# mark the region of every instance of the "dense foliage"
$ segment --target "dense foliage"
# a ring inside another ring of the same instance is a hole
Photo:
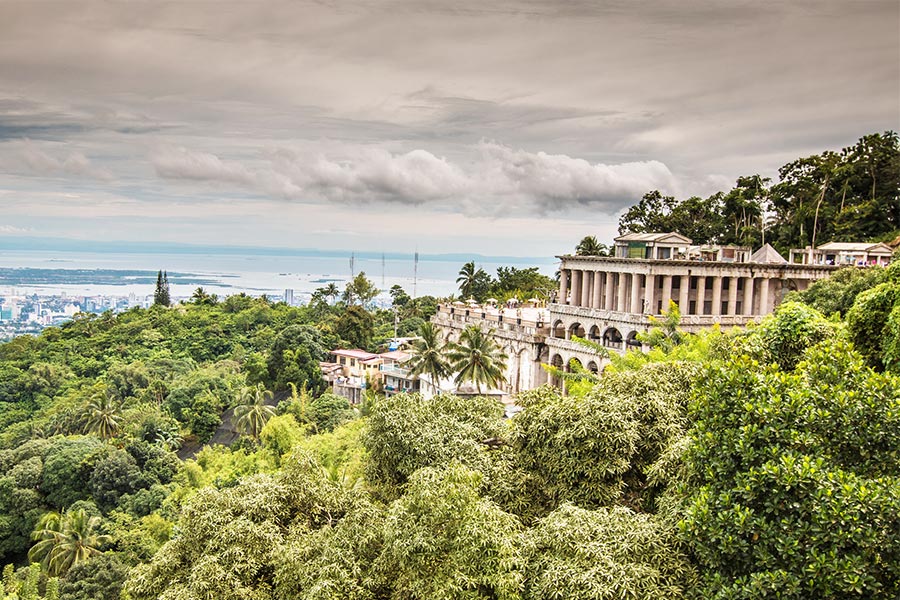
[[[1,595],[5,598],[250,599],[484,599],[897,598],[900,588],[900,263],[889,268],[842,274],[790,299],[754,328],[686,335],[672,311],[644,336],[650,352],[608,356],[601,376],[583,371],[564,381],[566,392],[548,385],[517,397],[522,412],[507,420],[501,403],[482,396],[369,395],[361,408],[325,391],[317,363],[329,347],[346,342],[341,324],[384,340],[397,319],[423,332],[420,372],[429,374],[476,364],[487,378],[503,354],[472,339],[447,348],[424,322],[434,303],[392,289],[392,312],[366,307],[367,284],[357,281],[344,303],[338,290],[323,288],[309,307],[296,308],[239,295],[221,301],[199,292],[188,304],[79,318],[65,326],[0,345],[0,552],[6,564]],[[372,318],[372,329],[357,320],[362,311]]]
[[[678,231],[699,244],[710,243],[735,244],[758,248],[764,239],[781,251],[834,241],[891,240],[900,233],[900,138],[894,131],[863,136],[853,145],[836,152],[829,151],[790,162],[779,169],[778,183],[756,175],[738,178],[734,187],[727,192],[719,192],[707,198],[693,197],[679,201],[658,191],[649,192],[619,219],[619,232]]]

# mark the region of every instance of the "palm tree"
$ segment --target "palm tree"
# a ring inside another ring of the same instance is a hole
[[[105,439],[113,437],[118,431],[121,420],[122,403],[117,401],[109,392],[105,386],[94,395],[86,407],[84,432],[96,434]]]
[[[468,381],[475,383],[478,393],[481,393],[481,384],[496,387],[505,381],[504,373],[507,356],[493,339],[490,331],[486,332],[476,325],[471,325],[461,333],[459,343],[452,344],[447,355],[451,362],[452,370],[458,372],[455,381],[458,385],[463,382]]]
[[[460,270],[456,282],[459,286],[461,297],[464,298],[471,296],[476,280],[477,272],[474,261],[471,261],[464,264]]]
[[[48,513],[42,517],[32,534],[32,539],[38,542],[28,551],[28,559],[33,562],[40,562],[50,575],[63,575],[74,565],[87,561],[90,557],[100,553],[100,548],[111,540],[110,536],[97,533],[102,519],[98,516],[90,516],[82,509],[75,509],[61,515],[55,512]]]
[[[262,384],[258,384],[256,388],[244,388],[241,392],[239,398],[239,405],[234,408],[235,426],[238,431],[257,439],[260,432],[270,418],[275,415],[275,408],[265,403],[273,398],[273,393],[263,388]]]
[[[607,246],[598,242],[597,238],[594,236],[585,236],[579,243],[576,248],[576,255],[585,256],[603,256],[607,254],[608,250]]]
[[[449,364],[444,356],[444,346],[441,342],[439,331],[431,322],[424,322],[419,329],[419,338],[412,343],[412,355],[408,363],[411,376],[429,375],[430,380],[436,394],[439,393],[439,387],[440,379],[450,374]]]
[[[340,290],[333,281],[323,288],[323,293],[325,297],[330,298],[332,304],[340,294]]]

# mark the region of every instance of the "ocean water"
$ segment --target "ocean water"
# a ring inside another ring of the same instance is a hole
[[[210,281],[201,285],[206,291],[223,296],[244,292],[254,295],[266,294],[281,297],[286,289],[293,289],[295,301],[304,301],[316,289],[334,281],[341,290],[351,278],[350,258],[342,256],[327,256],[212,254],[192,253],[188,254],[89,252],[68,252],[37,250],[4,250],[0,256],[0,267],[10,268],[136,270],[191,274]],[[353,273],[364,272],[384,293],[397,283],[410,294],[446,296],[457,292],[456,278],[464,260],[448,260],[422,256],[414,276],[414,259],[354,257]],[[139,297],[153,294],[154,284],[135,284],[122,277],[120,285],[86,282],[75,284],[64,283],[0,285],[0,294],[85,295],[127,296],[132,293]],[[477,266],[494,276],[498,266],[538,267],[542,273],[553,276],[558,263],[552,258],[508,262],[486,256],[484,261],[476,261]],[[170,282],[170,289],[174,298],[190,296],[199,284]]]

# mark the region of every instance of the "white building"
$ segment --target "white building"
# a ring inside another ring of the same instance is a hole
[[[852,266],[885,266],[890,263],[893,251],[889,246],[883,243],[872,243],[830,242],[813,249],[809,247],[802,249],[792,249],[789,254],[789,263],[796,264]]]

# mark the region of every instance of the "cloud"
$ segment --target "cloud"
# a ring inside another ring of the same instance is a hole
[[[29,139],[25,139],[7,143],[3,145],[6,157],[0,156],[0,166],[11,171],[43,176],[71,175],[106,181],[112,180],[113,176],[108,170],[95,166],[82,152],[71,152],[58,156],[45,151]]]
[[[11,235],[19,235],[30,234],[34,232],[34,229],[30,228],[22,228],[14,226],[8,225],[4,225],[0,224],[0,234]]]
[[[513,208],[534,215],[586,205],[611,215],[652,189],[673,190],[676,179],[666,165],[658,161],[646,161],[607,165],[565,155],[517,150],[495,142],[483,141],[473,150],[474,160],[459,165],[423,149],[394,154],[382,149],[354,149],[347,158],[339,160],[319,154],[307,155],[283,148],[262,152],[263,161],[254,167],[222,159],[215,155],[178,148],[155,153],[151,159],[157,174],[166,179],[204,181],[216,184],[236,184],[276,198],[316,201],[335,201],[352,204],[377,202],[413,205],[429,204],[462,210],[472,214],[496,214]]]
[[[255,179],[252,173],[242,165],[238,163],[223,161],[213,154],[203,152],[193,151],[181,148],[160,148],[151,157],[151,162],[157,174],[161,177],[168,179],[178,179],[229,183],[247,186],[253,185]]]
[[[483,189],[492,189],[497,194],[529,202],[541,212],[557,209],[564,209],[573,205],[588,205],[610,215],[631,203],[651,189],[672,190],[676,183],[673,175],[666,165],[658,161],[633,162],[611,165],[598,163],[594,164],[582,159],[559,154],[553,155],[542,152],[534,153],[518,150],[493,142],[483,142],[481,146],[482,162],[480,166],[480,177]]]

